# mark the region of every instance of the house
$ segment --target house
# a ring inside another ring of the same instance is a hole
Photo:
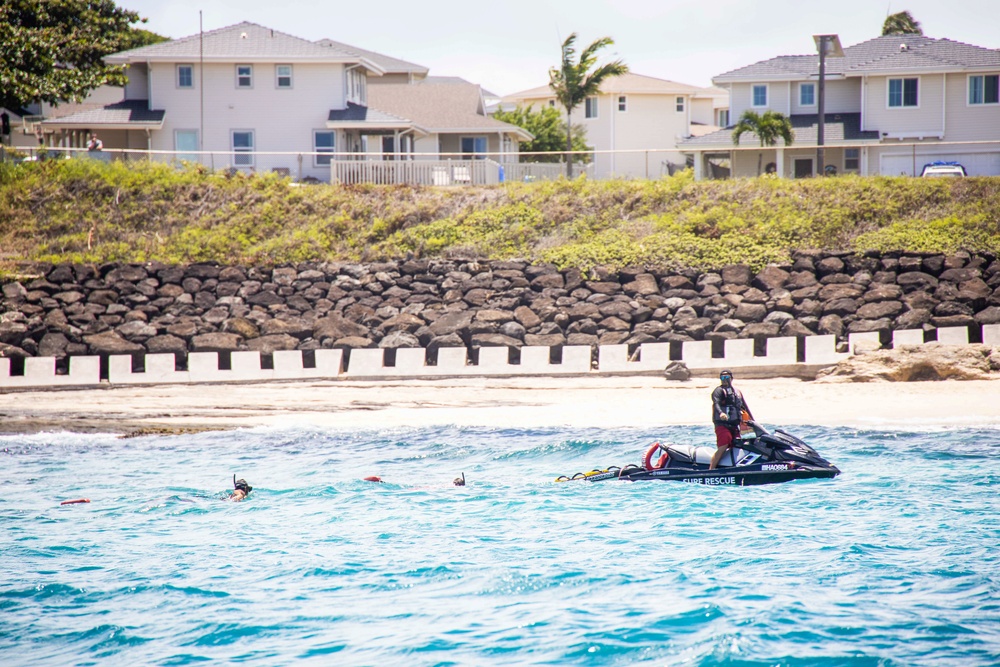
[[[233,168],[245,171],[277,171],[299,179],[330,180],[332,163],[346,159],[405,159],[417,151],[419,141],[435,135],[429,146],[451,130],[459,143],[468,135],[477,146],[497,136],[497,146],[512,145],[516,153],[517,139],[530,136],[519,128],[490,119],[476,127],[464,109],[440,120],[433,128],[423,127],[413,105],[403,100],[384,110],[369,104],[374,87],[368,83],[384,76],[395,82],[384,85],[386,90],[413,87],[415,97],[427,98],[418,91],[427,78],[427,68],[329,40],[313,42],[246,22],[213,31],[106,56],[107,63],[127,65],[128,84],[120,101],[39,123],[50,145],[82,148],[90,131],[98,132],[106,151],[133,149],[152,152],[153,158],[193,160],[214,168]],[[450,128],[440,124],[452,121],[458,123]],[[468,83],[464,90],[479,89]],[[384,93],[395,100],[399,95]]]
[[[598,95],[589,98],[572,113],[572,124],[586,129],[586,142],[594,148],[595,175],[599,177],[617,176],[630,177],[659,177],[675,166],[684,166],[686,158],[677,148],[678,142],[694,133],[718,129],[718,120],[727,121],[728,96],[725,90],[698,87],[634,73],[629,73],[604,80]],[[503,108],[512,108],[516,105],[540,107],[544,105],[561,108],[551,88],[547,85],[505,96],[502,101]]]
[[[913,35],[890,35],[872,39],[843,49],[844,57],[826,57],[825,91],[824,164],[837,173],[918,175],[925,163],[941,160],[962,162],[970,175],[1000,174],[1000,98],[997,91],[1000,74],[1000,51],[949,40]],[[755,176],[761,163],[785,177],[806,177],[815,175],[818,132],[818,55],[780,56],[715,76],[712,83],[729,91],[732,111],[731,120],[736,121],[747,108],[760,113],[772,109],[790,117],[795,133],[793,146],[761,149],[755,135],[744,134],[736,151],[731,139],[732,127],[682,141],[682,149],[694,157],[696,178],[710,174],[719,163],[729,163],[735,176]]]

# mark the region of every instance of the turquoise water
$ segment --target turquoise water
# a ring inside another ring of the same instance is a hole
[[[707,443],[712,431],[705,426],[656,430],[438,428],[378,431],[258,430],[122,440],[109,436],[54,434],[0,437],[0,665],[189,665],[205,661],[259,665],[633,665],[987,665],[1000,663],[1000,499],[1000,431],[987,429],[928,432],[867,431],[808,427],[791,429],[845,471],[839,478],[735,489],[661,482],[553,483],[556,475],[639,461],[645,445],[655,439]],[[247,503],[222,503],[234,472],[256,487]],[[60,507],[58,501],[84,496],[93,503]],[[450,482],[464,470],[469,486],[456,488]],[[360,481],[373,473],[387,484]]]

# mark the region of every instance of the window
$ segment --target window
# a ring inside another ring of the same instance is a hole
[[[800,106],[815,106],[816,102],[815,94],[816,90],[814,83],[801,83],[799,88],[800,98]]]
[[[335,131],[318,130],[313,132],[313,151],[321,154],[314,156],[314,166],[326,166],[331,164],[332,158],[331,154],[335,151]]]
[[[675,99],[675,109],[677,113],[684,113],[685,109],[685,98],[682,96],[677,96]]]
[[[588,97],[585,101],[585,118],[598,118],[598,97]]]
[[[859,161],[860,149],[856,148],[846,148],[844,151],[844,171],[857,171],[859,168]]]
[[[177,65],[177,88],[193,88],[193,65]]]
[[[618,110],[621,112],[627,112],[627,96],[618,96]]]
[[[253,70],[252,65],[236,65],[236,83],[238,88],[252,88],[252,74]]]
[[[178,151],[175,157],[178,161],[198,162],[198,155],[191,153],[183,153],[180,151],[196,151],[199,149],[198,134],[198,130],[181,130],[175,130],[175,150]]]
[[[465,159],[484,159],[485,155],[476,155],[484,153],[488,150],[486,137],[461,137],[461,150]]]
[[[756,84],[752,86],[752,107],[767,107],[768,88],[766,84]]]
[[[914,107],[918,107],[918,78],[898,78],[888,80],[888,106],[891,108]]]
[[[292,65],[276,65],[276,87],[280,89],[284,88],[288,89],[292,88]]]
[[[254,166],[254,135],[253,131],[232,131],[232,147],[234,154],[234,165],[239,167]]]
[[[556,101],[554,100],[549,100],[548,102],[548,106],[554,108],[556,105]]]
[[[1000,75],[976,75],[969,77],[969,94],[968,103],[971,105],[994,104],[1000,103]]]
[[[718,112],[718,122],[717,124],[721,127],[728,127],[729,123],[729,109],[720,109]]]
[[[366,97],[366,88],[367,76],[362,70],[356,69],[348,70],[345,81],[347,101],[363,106],[367,104]]]

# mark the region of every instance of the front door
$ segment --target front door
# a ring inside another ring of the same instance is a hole
[[[794,176],[796,179],[801,178],[808,178],[813,176],[813,160],[811,159],[794,159]]]

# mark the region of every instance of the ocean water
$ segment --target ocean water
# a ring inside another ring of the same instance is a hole
[[[648,442],[659,439],[708,444],[710,426],[656,430],[442,428],[371,431],[252,430],[119,440],[109,435],[44,434],[0,437],[0,661],[2,665],[511,665],[1000,665],[1000,430],[968,429],[906,432],[805,427],[792,429],[844,471],[840,478],[741,488],[658,482],[553,483],[558,475],[639,461]],[[223,502],[234,472],[256,488],[245,503]],[[89,496],[91,504],[59,506],[59,500]],[[464,471],[469,485],[455,488],[450,481]],[[384,485],[361,481],[366,475],[380,475]]]

